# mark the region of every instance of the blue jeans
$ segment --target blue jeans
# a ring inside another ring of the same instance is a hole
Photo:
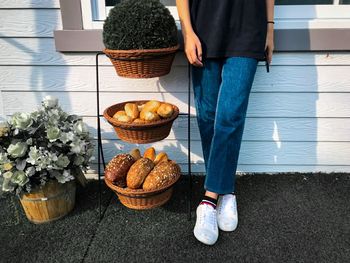
[[[206,173],[204,188],[206,190],[220,194],[224,194],[234,192],[235,188],[235,177],[245,120],[249,97],[257,66],[258,60],[253,58],[243,57],[230,57],[228,58],[208,58],[203,61],[204,67],[198,67],[192,66],[192,80],[197,118],[200,134]]]

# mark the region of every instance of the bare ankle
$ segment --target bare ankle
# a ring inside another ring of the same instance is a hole
[[[218,198],[218,194],[214,192],[208,191],[207,192],[206,190],[205,195],[210,197],[216,199]]]

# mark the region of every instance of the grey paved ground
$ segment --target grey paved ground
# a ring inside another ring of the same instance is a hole
[[[0,198],[0,262],[184,262],[350,262],[350,174],[280,174],[276,175],[256,174],[243,176],[237,180],[237,195],[239,214],[239,226],[235,232],[230,233],[220,232],[219,241],[213,246],[206,246],[197,241],[192,233],[195,220],[195,209],[203,193],[203,177],[194,177],[193,216],[191,221],[187,220],[186,200],[187,180],[182,180],[176,185],[174,195],[170,202],[160,208],[144,211],[131,210],[121,205],[115,196],[105,189],[103,193],[103,207],[106,211],[103,220],[98,224],[97,182],[92,181],[87,188],[78,190],[76,208],[70,215],[58,221],[43,225],[33,225],[26,220],[21,208],[15,198]]]

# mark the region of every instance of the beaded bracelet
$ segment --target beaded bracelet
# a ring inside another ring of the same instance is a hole
[[[275,24],[275,22],[273,21],[267,21],[267,23],[270,23]]]

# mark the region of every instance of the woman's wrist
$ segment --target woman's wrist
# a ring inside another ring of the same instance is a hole
[[[267,23],[267,30],[270,31],[274,31],[274,23]]]

